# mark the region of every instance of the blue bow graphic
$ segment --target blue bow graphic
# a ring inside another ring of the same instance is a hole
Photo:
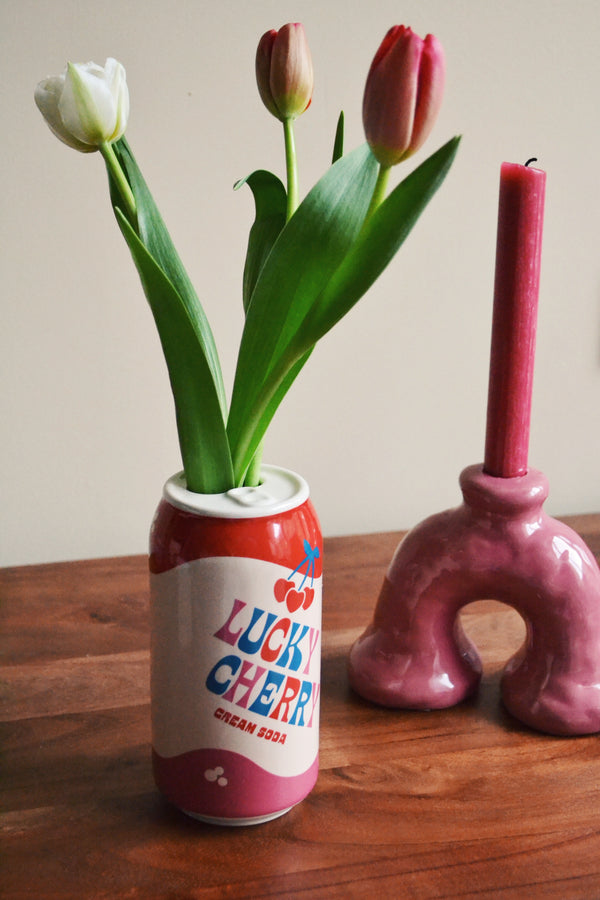
[[[311,586],[313,585],[315,569],[315,560],[319,558],[320,554],[319,549],[316,545],[313,549],[308,540],[303,539],[304,549],[307,555],[291,574],[288,578],[288,581],[292,579],[294,575],[306,565],[306,572],[298,590],[301,590],[309,574],[311,577]]]

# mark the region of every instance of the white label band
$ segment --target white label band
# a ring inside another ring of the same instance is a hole
[[[173,757],[200,749],[229,750],[242,755],[274,775],[286,777],[303,774],[313,764],[318,752],[321,637],[321,580],[269,562],[249,558],[216,557],[189,562],[151,577],[152,619],[152,667],[151,676],[153,747],[161,757]]]

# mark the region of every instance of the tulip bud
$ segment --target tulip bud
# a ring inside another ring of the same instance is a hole
[[[107,58],[104,68],[91,62],[84,64],[69,64],[61,75],[48,78],[38,84],[34,95],[36,103],[54,134],[67,145],[82,152],[91,152],[98,149],[100,145],[113,142],[121,137],[125,130],[129,112],[129,99],[125,71],[122,65],[113,58]]]
[[[265,33],[258,44],[256,59],[256,76],[259,93],[267,109],[280,120],[295,119],[307,109],[311,102],[313,87],[313,73],[312,60],[304,29],[300,23],[284,25],[279,31],[271,30]]]
[[[444,53],[440,43],[431,33],[423,40],[406,26],[394,26],[387,33],[374,58],[367,78],[363,101],[363,122],[368,143],[377,160],[384,166],[394,165],[417,151],[429,135],[441,106],[445,75]]]

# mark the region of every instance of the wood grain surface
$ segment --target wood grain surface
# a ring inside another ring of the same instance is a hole
[[[260,826],[230,829],[197,824],[165,803],[153,787],[149,753],[148,580],[144,556],[4,569],[1,573],[0,731],[2,740],[0,898],[72,898],[331,898],[600,898],[600,737],[556,738],[534,733],[510,718],[498,702],[501,667],[521,642],[525,627],[516,612],[489,599],[471,605],[462,613],[465,627],[482,654],[486,672],[478,697],[453,709],[428,713],[383,710],[361,700],[347,686],[346,663],[349,647],[368,622],[384,575],[400,533],[327,539],[325,550],[321,770],[316,788],[307,799],[282,818]],[[600,515],[569,518],[596,554],[600,553]]]

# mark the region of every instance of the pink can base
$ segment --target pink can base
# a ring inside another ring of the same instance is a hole
[[[202,749],[171,758],[162,758],[153,750],[153,767],[155,780],[159,789],[170,802],[195,818],[215,824],[232,825],[260,824],[280,816],[287,812],[312,790],[318,777],[318,757],[306,772],[296,776],[285,777],[273,775],[241,754],[225,750],[208,750]]]

